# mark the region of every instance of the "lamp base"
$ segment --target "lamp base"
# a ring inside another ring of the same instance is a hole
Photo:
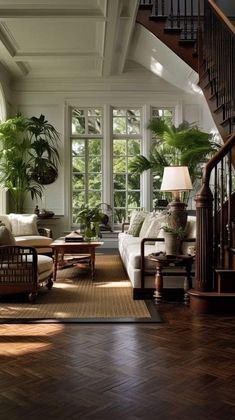
[[[174,201],[170,203],[169,204],[169,211],[168,222],[169,226],[175,229],[180,228],[184,229],[186,225],[187,221],[187,212],[186,210],[187,204],[184,203],[179,201]]]

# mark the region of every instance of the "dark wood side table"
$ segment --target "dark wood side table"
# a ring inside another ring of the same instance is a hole
[[[158,304],[162,302],[163,279],[164,275],[168,275],[175,276],[179,275],[179,272],[172,270],[172,272],[163,273],[162,270],[166,268],[178,267],[182,267],[185,269],[184,292],[184,303],[187,304],[189,303],[189,298],[188,291],[192,286],[192,280],[191,273],[192,265],[194,260],[193,256],[187,255],[176,255],[174,256],[170,255],[166,255],[161,253],[158,255],[150,254],[147,258],[152,261],[156,262],[156,269],[155,282],[156,290],[154,293],[155,303]]]

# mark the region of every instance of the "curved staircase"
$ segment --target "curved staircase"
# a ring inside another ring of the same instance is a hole
[[[196,288],[190,291],[190,305],[193,311],[200,313],[235,313],[235,166],[235,28],[213,0],[141,0],[137,17],[137,21],[162,41],[195,70],[199,73],[199,84],[207,101],[216,125],[225,143],[205,167],[202,179],[202,186],[196,197],[197,232],[196,279]]]

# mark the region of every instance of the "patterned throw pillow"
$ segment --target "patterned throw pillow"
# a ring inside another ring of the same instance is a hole
[[[159,228],[160,231],[160,226],[162,222],[162,218],[165,213],[161,212],[151,212],[146,215],[146,216],[141,228],[139,235],[140,238],[153,237],[157,237],[157,234],[159,234],[155,232],[155,228],[156,229],[158,224],[160,223]],[[152,232],[154,236],[151,236],[151,229],[152,231]]]
[[[142,238],[144,238],[147,231],[148,231],[149,227],[154,219],[155,218],[155,214],[151,212],[152,213],[148,213],[145,218],[141,227],[141,229],[139,233],[139,237]]]
[[[138,237],[144,220],[147,212],[139,211],[137,211],[134,216],[135,217],[131,218],[130,225],[128,230],[127,233],[135,237]]]
[[[0,227],[0,245],[16,245],[15,239],[11,232],[8,230],[6,226],[2,225]]]
[[[165,224],[168,217],[168,215],[163,214],[154,218],[151,223],[146,233],[145,237],[153,238],[157,238],[161,228],[163,224]]]

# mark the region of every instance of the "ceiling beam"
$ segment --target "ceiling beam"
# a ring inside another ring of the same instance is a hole
[[[120,0],[116,0],[111,2],[108,2],[107,7],[107,20],[105,24],[104,42],[103,47],[103,53],[104,59],[101,71],[103,76],[108,76],[112,74],[113,64],[113,59],[115,54],[115,50],[116,40],[119,22],[121,10],[122,5]]]

